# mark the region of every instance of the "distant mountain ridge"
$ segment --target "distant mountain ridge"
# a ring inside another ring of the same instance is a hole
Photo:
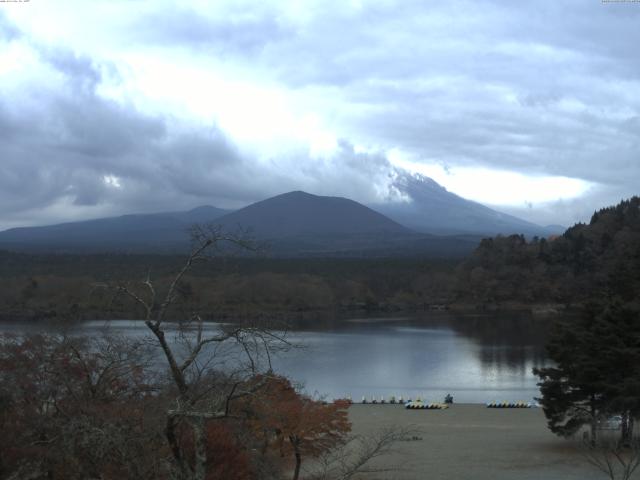
[[[212,222],[230,211],[210,206],[201,206],[188,211],[147,214],[130,214],[121,216],[44,226],[15,228],[0,232],[0,248],[27,250],[73,251],[134,250],[141,251],[147,248],[154,250],[173,249],[177,243],[184,246],[188,228],[196,223]]]
[[[212,207],[201,207],[185,212],[162,213],[146,215],[133,215],[40,227],[19,228],[0,232],[0,247],[8,250],[91,253],[107,251],[137,253],[184,253],[189,247],[188,227],[194,223],[215,223],[227,230],[247,229],[256,239],[268,242],[270,254],[278,256],[408,256],[421,255],[441,257],[459,257],[472,252],[480,238],[437,237],[418,233],[357,202],[346,198],[318,196],[299,191],[280,195],[255,203],[231,213]]]
[[[406,172],[397,176],[393,186],[402,194],[409,197],[412,201],[370,205],[375,209],[407,227],[419,232],[443,235],[474,234],[483,236],[519,234],[545,236],[564,233],[564,228],[560,226],[543,227],[516,217],[496,211],[479,203],[468,200],[450,192],[429,177]]]
[[[15,228],[0,233],[0,249],[29,251],[82,252],[181,253],[188,250],[190,243],[188,228],[196,223],[215,223],[227,230],[246,229],[258,240],[268,241],[271,254],[286,256],[405,256],[409,255],[446,256],[460,256],[470,253],[484,236],[513,233],[546,236],[545,228],[496,211],[451,193],[427,177],[407,174],[396,179],[395,187],[412,201],[402,203],[375,205],[375,209],[346,198],[314,195],[300,191],[289,192],[257,202],[235,211],[230,211],[203,205],[188,211],[131,215],[38,227]]]

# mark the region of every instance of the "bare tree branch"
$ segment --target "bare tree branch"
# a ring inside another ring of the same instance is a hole
[[[349,437],[345,443],[321,455],[315,465],[311,465],[311,470],[307,477],[311,480],[349,480],[359,475],[390,472],[398,472],[404,470],[401,465],[380,464],[375,461],[394,452],[394,449],[398,442],[405,441],[412,441],[420,439],[420,430],[412,428],[398,427],[389,427],[381,430],[370,437],[359,435]]]
[[[589,442],[583,442],[582,448],[583,456],[589,464],[590,464],[612,480],[629,480],[637,469],[640,467],[640,439],[634,438],[629,446],[624,446],[621,442],[612,439],[602,440],[596,446]]]

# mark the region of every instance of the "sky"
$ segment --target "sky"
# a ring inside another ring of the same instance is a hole
[[[369,204],[412,201],[395,180],[404,173],[429,176],[455,194],[537,223],[568,225],[589,219],[593,211],[639,193],[640,175],[640,3],[631,1],[575,0],[378,1],[342,0],[243,1],[34,0],[0,2],[0,229],[131,213],[180,210],[206,204],[232,209],[291,190],[348,197]]]

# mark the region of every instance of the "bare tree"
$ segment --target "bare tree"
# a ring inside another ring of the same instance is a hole
[[[174,342],[168,337],[172,329],[165,320],[169,309],[180,300],[179,286],[186,274],[198,263],[215,256],[226,255],[234,251],[254,252],[260,247],[243,232],[230,235],[217,226],[194,226],[191,232],[193,247],[184,264],[170,283],[165,294],[160,297],[150,276],[138,284],[106,284],[100,285],[134,301],[143,311],[145,325],[157,340],[168,366],[172,383],[177,392],[173,408],[167,411],[165,432],[175,466],[174,477],[179,480],[205,480],[208,457],[205,427],[207,421],[232,417],[231,405],[234,400],[253,394],[261,388],[269,377],[263,374],[261,382],[249,381],[260,370],[271,371],[271,352],[289,345],[284,335],[260,326],[231,326],[219,325],[209,329],[198,312],[192,312],[187,320],[179,321]],[[191,432],[193,441],[193,452],[186,452],[181,441],[181,432],[186,424]]]
[[[587,462],[604,474],[607,477],[612,480],[629,480],[640,465],[640,438],[635,438],[631,440],[630,444],[624,445],[620,441],[613,439],[603,439],[596,446],[589,442],[583,442],[583,455]]]
[[[420,431],[414,428],[396,427],[389,427],[381,430],[370,436],[354,435],[348,438],[345,443],[333,449],[323,453],[312,468],[308,478],[312,480],[350,480],[362,475],[367,475],[401,471],[404,468],[400,465],[386,464],[382,466],[375,461],[395,452],[395,447],[399,442],[420,440]]]

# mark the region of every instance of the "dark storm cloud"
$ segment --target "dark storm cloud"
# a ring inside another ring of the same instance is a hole
[[[47,89],[46,82],[26,86],[28,99],[18,104],[5,98],[0,105],[0,124],[13,134],[6,136],[0,148],[13,151],[14,155],[5,156],[4,167],[9,161],[17,168],[35,171],[57,171],[55,178],[64,178],[67,174],[73,176],[75,172],[90,169],[107,172],[111,169],[128,165],[128,155],[143,151],[150,142],[161,139],[165,133],[164,122],[160,119],[152,118],[97,95],[95,90],[100,81],[101,75],[88,59],[76,57],[68,52],[41,50],[41,57],[54,68],[54,72],[63,76],[62,85]]]
[[[195,134],[169,131],[165,119],[141,113],[134,108],[100,96],[97,92],[105,70],[110,75],[115,70],[109,65],[98,65],[89,58],[76,55],[69,50],[36,46],[40,59],[53,70],[47,73],[52,77],[58,76],[63,79],[50,88],[46,80],[24,85],[24,96],[21,101],[4,96],[0,99],[0,215],[7,222],[20,217],[21,212],[36,212],[26,221],[40,223],[60,219],[43,217],[38,213],[65,199],[75,206],[116,205],[116,211],[155,210],[190,205],[202,192],[188,182],[189,178],[206,179],[206,173],[218,170],[221,165],[237,163],[238,155],[217,130]],[[105,181],[105,177],[114,177],[116,184]],[[215,197],[210,191],[204,198]],[[69,218],[73,218],[74,211],[68,211]]]
[[[63,49],[35,46],[40,58],[47,67],[49,77],[59,77],[55,86],[41,80],[27,84],[21,101],[6,97],[0,98],[0,206],[0,228],[29,223],[38,224],[111,214],[145,211],[173,210],[208,203],[236,206],[288,190],[304,188],[321,193],[341,194],[350,186],[355,194],[373,198],[372,178],[392,168],[383,156],[356,153],[350,144],[343,142],[329,169],[297,161],[308,153],[263,163],[245,155],[214,125],[191,127],[167,118],[145,114],[133,107],[101,96],[98,91],[105,74],[113,75],[113,67]],[[51,213],[51,207],[62,202],[66,205],[64,212]],[[321,182],[328,184],[324,191],[317,191]]]
[[[63,80],[60,87],[49,88],[45,79],[25,85],[22,100],[0,96],[0,216],[41,208],[67,198],[77,206],[110,205],[119,212],[189,207],[201,203],[237,205],[289,190],[302,189],[370,201],[396,195],[389,179],[396,173],[382,151],[398,148],[415,160],[447,166],[451,172],[463,165],[515,171],[530,175],[553,175],[582,179],[595,185],[586,196],[545,206],[526,201],[508,211],[545,223],[572,223],[600,207],[636,193],[640,173],[640,60],[636,48],[640,41],[640,4],[576,0],[523,2],[504,0],[463,0],[450,2],[374,2],[353,8],[346,2],[312,2],[297,13],[277,2],[230,2],[227,6],[205,11],[176,3],[146,3],[139,15],[105,20],[107,36],[120,46],[162,55],[168,48],[196,61],[211,58],[253,73],[254,80],[279,84],[298,94],[313,97],[322,117],[325,109],[337,136],[345,139],[331,157],[310,160],[306,150],[285,152],[273,159],[256,159],[237,146],[214,125],[183,125],[169,117],[141,112],[132,105],[108,99],[99,93],[102,84],[125,82],[115,65],[66,47],[36,45],[41,61]],[[20,41],[25,36],[0,13],[0,44]],[[371,153],[363,153],[353,145],[365,146]],[[104,176],[117,176],[110,184]]]
[[[151,117],[119,105],[77,85],[83,78],[72,77],[65,90],[55,95],[47,95],[45,103],[7,115],[6,108],[0,108],[0,124],[7,126],[9,131],[22,133],[4,138],[0,146],[0,156],[4,159],[0,167],[0,216],[19,210],[43,208],[66,197],[77,206],[116,203],[120,211],[171,209],[177,206],[192,206],[194,197],[215,197],[215,191],[206,192],[198,182],[203,183],[222,167],[229,164],[237,165],[237,154],[226,143],[221,135],[169,133],[163,119]],[[109,185],[104,179],[113,175],[121,186]],[[233,179],[230,174],[226,185]]]
[[[43,96],[37,108],[41,110],[41,118],[46,121],[39,122],[39,131],[32,131],[31,136],[36,139],[44,140],[54,145],[57,150],[82,157],[82,161],[95,162],[109,167],[109,158],[116,162],[128,154],[145,151],[150,142],[162,139],[166,134],[164,120],[145,115],[130,107],[124,106],[96,94],[96,89],[102,79],[102,74],[89,58],[78,57],[67,51],[55,50],[43,50],[40,56],[65,78],[65,86],[64,91]]]

